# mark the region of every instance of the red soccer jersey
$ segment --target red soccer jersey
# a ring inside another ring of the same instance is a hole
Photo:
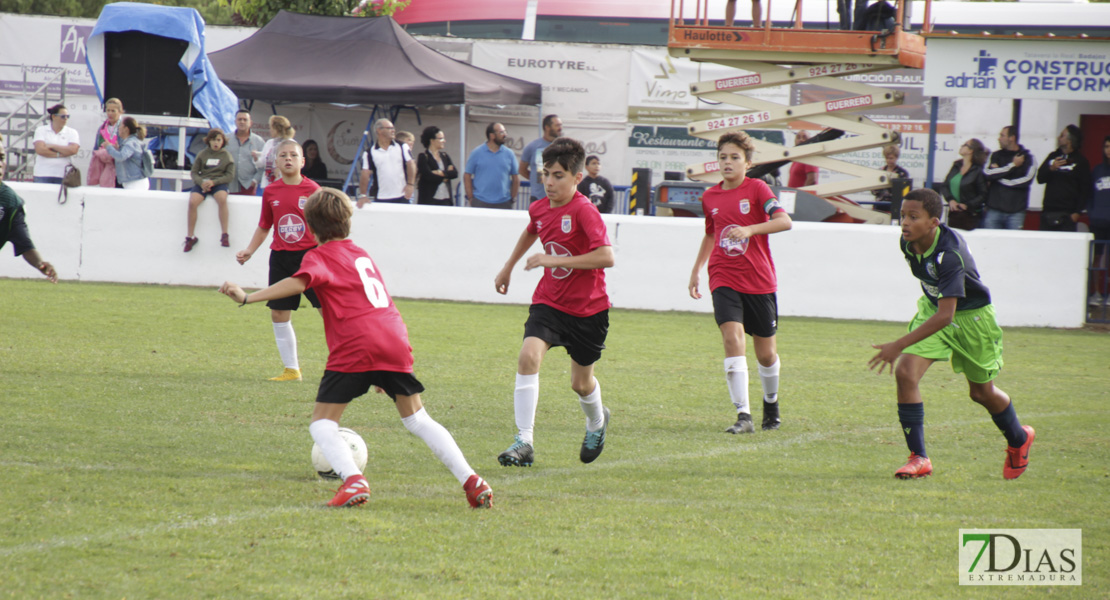
[[[529,208],[530,221],[526,231],[539,236],[546,254],[562,256],[578,256],[586,254],[602,246],[611,246],[605,225],[598,211],[587,197],[576,191],[571,201],[561,207],[553,208],[546,197],[531,204]],[[579,317],[587,317],[608,309],[611,305],[606,291],[604,269],[578,269],[557,268],[545,270],[533,296],[533,304],[544,304],[571,315]]]
[[[413,373],[413,358],[405,324],[391,299],[373,262],[365,251],[348,239],[331,241],[310,250],[303,257],[300,269],[293,275],[306,281],[307,287],[313,289],[320,301],[329,353],[326,370],[350,373],[373,371]]]
[[[768,243],[767,235],[759,235],[737,242],[729,241],[724,237],[735,227],[754,225],[768,221],[775,212],[783,210],[767,184],[760,179],[746,178],[739,187],[732,190],[723,190],[719,184],[706,190],[701,198],[705,215],[705,233],[716,241],[708,263],[710,290],[725,286],[741,293],[754,294],[774,293],[777,289],[776,274]]]
[[[293,251],[310,249],[316,246],[317,242],[307,227],[303,212],[303,208],[309,196],[321,186],[307,178],[302,178],[302,182],[294,186],[286,184],[280,179],[264,188],[259,226],[262,230],[274,227],[273,240],[270,246],[271,250],[286,250]]]

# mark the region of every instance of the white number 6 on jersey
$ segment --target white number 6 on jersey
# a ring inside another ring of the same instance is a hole
[[[376,308],[385,308],[389,306],[390,301],[384,286],[382,282],[373,275],[376,274],[372,261],[366,257],[361,257],[355,260],[355,267],[358,274],[363,283],[365,294],[372,305]]]

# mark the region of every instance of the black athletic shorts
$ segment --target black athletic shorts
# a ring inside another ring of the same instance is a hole
[[[30,238],[28,229],[24,219],[25,215],[24,208],[21,206],[10,214],[2,216],[2,220],[0,220],[0,248],[6,243],[11,242],[13,246],[15,256],[20,256],[30,250],[34,249],[34,245]]]
[[[309,250],[292,251],[272,250],[269,259],[269,285],[272,285],[288,277],[292,276],[299,270],[303,256]],[[266,305],[273,310],[298,310],[300,303],[300,294],[280,299],[268,301]],[[314,307],[319,309],[321,305],[313,289],[306,289],[304,295]]]
[[[525,325],[524,337],[536,337],[553,346],[562,346],[576,363],[583,366],[591,365],[599,360],[607,334],[608,326],[608,311],[604,310],[588,317],[577,317],[543,304],[532,304],[529,310],[529,316]]]
[[[777,330],[777,297],[775,293],[765,294],[745,294],[726,287],[717,287],[712,293],[715,319],[719,326],[727,322],[740,322],[747,334],[766,338],[773,337]]]
[[[423,392],[425,388],[412,373],[381,371],[373,371],[354,373],[348,373],[326,370],[319,386],[316,402],[338,404],[346,404],[354,399],[367,393],[373,385],[380,388],[395,402],[397,395],[411,396]]]

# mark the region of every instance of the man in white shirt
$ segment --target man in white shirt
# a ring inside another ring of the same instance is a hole
[[[368,152],[363,153],[357,205],[360,209],[372,196],[376,202],[401,203],[410,203],[413,195],[416,172],[416,166],[406,145],[395,141],[395,127],[391,121],[383,118],[374,123],[375,141]],[[373,174],[373,184],[369,183]]]

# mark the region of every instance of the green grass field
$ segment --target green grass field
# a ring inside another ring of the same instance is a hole
[[[897,423],[893,379],[867,371],[871,343],[893,340],[904,330],[901,324],[790,318],[780,320],[783,430],[747,436],[724,434],[734,417],[724,384],[720,339],[710,315],[613,310],[608,348],[596,370],[612,415],[606,452],[591,466],[577,461],[584,421],[569,384],[569,358],[555,348],[542,368],[534,467],[500,468],[495,457],[513,440],[512,385],[526,307],[401,300],[429,413],[452,432],[472,466],[494,486],[494,510],[472,511],[455,479],[401,423],[385,395],[359,398],[342,423],[361,433],[370,448],[371,501],[357,510],[324,509],[336,486],[317,477],[309,464],[308,419],[326,356],[321,320],[314,310],[302,310],[294,316],[305,383],[268,383],[281,369],[265,307],[237,307],[213,289],[0,280],[0,598],[939,598],[1110,597],[1108,485],[1110,481],[1110,334],[1011,327],[1005,331],[1006,367],[997,383],[1012,395],[1020,417],[1039,431],[1028,472],[1016,482],[1001,479],[1004,439],[946,364],[935,365],[925,379],[927,439],[936,474],[924,480],[898,481],[891,476],[908,455]],[[1083,587],[959,587],[959,528],[1081,528],[1083,532]],[[752,357],[751,389],[758,408],[759,386]]]

